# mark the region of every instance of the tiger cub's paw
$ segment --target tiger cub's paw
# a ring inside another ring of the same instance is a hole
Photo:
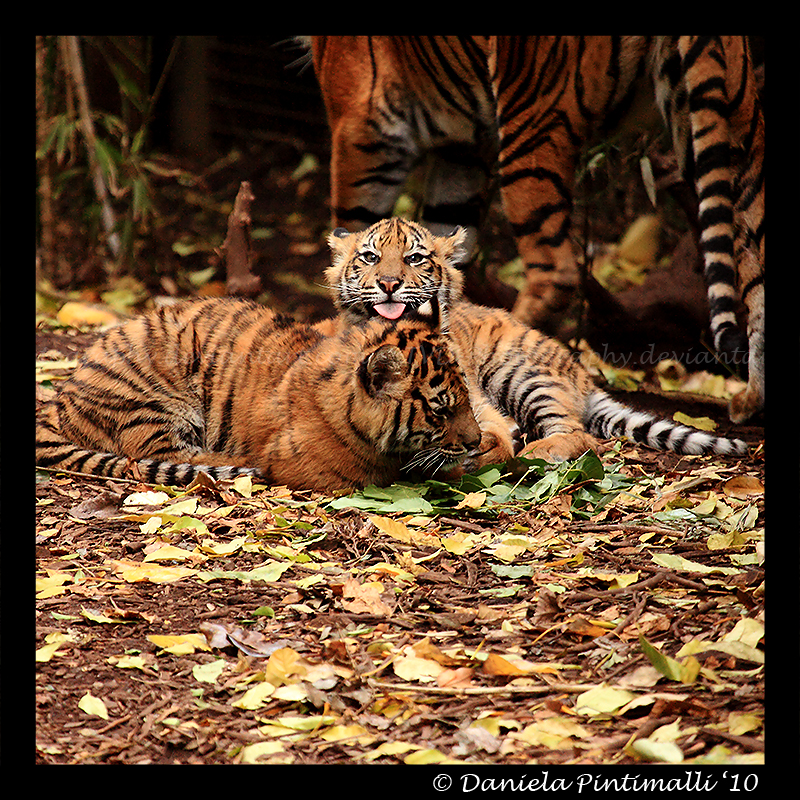
[[[584,432],[578,431],[567,434],[554,434],[530,443],[523,448],[519,455],[531,458],[539,458],[549,461],[561,461],[579,457],[588,450],[597,451],[599,444],[594,437]]]

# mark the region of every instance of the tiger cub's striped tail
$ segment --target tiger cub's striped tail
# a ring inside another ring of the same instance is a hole
[[[748,451],[747,444],[743,440],[720,437],[642,412],[633,410],[616,401],[603,391],[597,389],[588,396],[584,420],[585,428],[592,434],[605,439],[623,436],[658,450],[667,450],[682,454],[710,454],[744,456]]]
[[[65,439],[59,431],[57,403],[52,401],[43,411],[36,433],[36,466],[50,469],[77,472],[115,478],[137,477],[149,484],[182,485],[190,483],[202,472],[215,480],[229,480],[241,475],[259,476],[258,470],[248,467],[220,465],[216,466],[199,463],[176,463],[151,458],[135,459],[110,453],[84,448]]]

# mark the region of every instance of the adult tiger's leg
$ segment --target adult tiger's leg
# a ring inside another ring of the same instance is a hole
[[[748,310],[748,387],[734,398],[730,407],[731,420],[743,422],[764,405],[764,186],[763,163],[764,125],[746,42],[743,37],[685,37],[679,39],[678,46],[685,85],[687,90],[695,185],[699,201],[699,220],[711,319],[710,323],[715,349],[724,356],[741,349],[742,338],[735,312],[741,298]]]
[[[573,37],[498,37],[494,78],[499,147],[497,164],[500,190],[505,211],[526,269],[526,283],[519,293],[513,312],[517,320],[539,327],[568,304],[577,284],[577,269],[569,235],[575,160],[584,130],[574,130],[565,108],[571,101],[576,60]]]
[[[397,199],[418,155],[418,149],[407,121],[408,102],[395,74],[387,66],[387,55],[380,37],[356,36],[333,36],[329,37],[312,37],[312,51],[315,69],[325,103],[331,132],[331,209],[334,226],[343,226],[352,231],[364,229],[375,222],[391,215]]]

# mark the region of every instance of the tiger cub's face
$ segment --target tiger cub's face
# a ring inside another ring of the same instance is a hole
[[[326,277],[333,291],[335,304],[352,322],[378,315],[390,319],[405,317],[429,318],[436,313],[432,306],[438,303],[438,310],[445,313],[453,301],[460,296],[463,280],[457,264],[465,255],[466,229],[456,228],[450,236],[436,236],[419,224],[400,218],[391,218],[377,222],[360,233],[350,233],[339,227],[327,239],[332,250],[332,264],[326,271]]]
[[[380,428],[372,433],[377,449],[404,462],[404,469],[419,469],[431,474],[440,468],[454,465],[479,448],[482,434],[472,412],[465,378],[443,336],[426,328],[424,323],[409,321],[388,328],[360,364],[359,377],[364,390],[379,406],[381,412],[370,411],[371,419]]]

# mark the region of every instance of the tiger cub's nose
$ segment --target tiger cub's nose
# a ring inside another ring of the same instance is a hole
[[[377,279],[377,283],[384,292],[389,295],[398,289],[401,284],[401,280],[393,277],[383,276],[378,278]]]

